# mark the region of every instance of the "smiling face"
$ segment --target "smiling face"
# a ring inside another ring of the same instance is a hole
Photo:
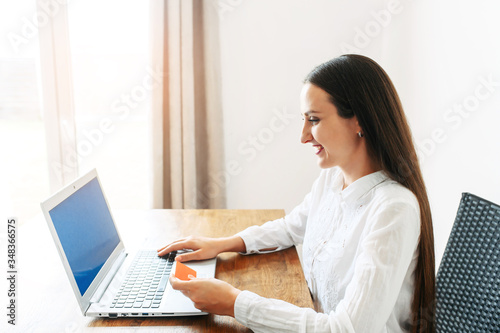
[[[311,143],[315,153],[318,157],[318,165],[322,168],[327,168],[338,166],[343,170],[347,170],[355,165],[362,155],[366,155],[366,149],[363,138],[358,137],[358,133],[361,129],[355,116],[348,119],[340,117],[336,107],[330,100],[330,96],[322,89],[310,83],[306,83],[303,88],[301,94],[301,108],[304,119],[304,124],[301,137],[301,143]]]

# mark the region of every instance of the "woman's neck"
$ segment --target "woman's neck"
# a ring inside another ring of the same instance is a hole
[[[342,167],[339,168],[343,171],[344,181],[343,190],[357,180],[365,176],[378,171],[382,169],[378,164],[373,162],[368,156],[364,157],[365,158],[358,159],[349,165]]]

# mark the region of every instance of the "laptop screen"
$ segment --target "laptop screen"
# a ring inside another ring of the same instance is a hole
[[[48,212],[51,218],[81,294],[82,297],[104,264],[120,241],[119,237],[97,178],[93,179]]]

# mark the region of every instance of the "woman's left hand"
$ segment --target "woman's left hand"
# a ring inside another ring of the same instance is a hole
[[[205,312],[221,315],[226,315],[234,317],[234,304],[237,297],[241,291],[238,289],[223,281],[212,278],[192,278],[188,281],[181,280],[171,275],[170,280],[173,289],[181,291],[186,296],[192,300],[196,308]]]

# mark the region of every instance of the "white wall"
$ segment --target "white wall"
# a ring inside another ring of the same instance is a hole
[[[499,6],[493,1],[480,4],[463,1],[445,1],[437,5],[430,1],[366,1],[362,2],[319,0],[219,0],[220,15],[224,126],[226,162],[232,173],[227,189],[228,208],[284,208],[288,213],[309,190],[319,171],[310,145],[302,145],[299,140],[301,125],[299,94],[304,76],[315,66],[338,55],[349,52],[370,56],[382,65],[392,78],[405,107],[421,157],[421,161],[433,211],[436,240],[436,253],[439,264],[453,222],[462,192],[469,191],[500,204],[500,130],[500,62],[499,24],[495,16]],[[462,113],[455,112],[457,104],[462,106]],[[486,87],[483,80],[495,82]],[[276,114],[286,114],[284,121]],[[348,50],[349,45],[357,49]]]

